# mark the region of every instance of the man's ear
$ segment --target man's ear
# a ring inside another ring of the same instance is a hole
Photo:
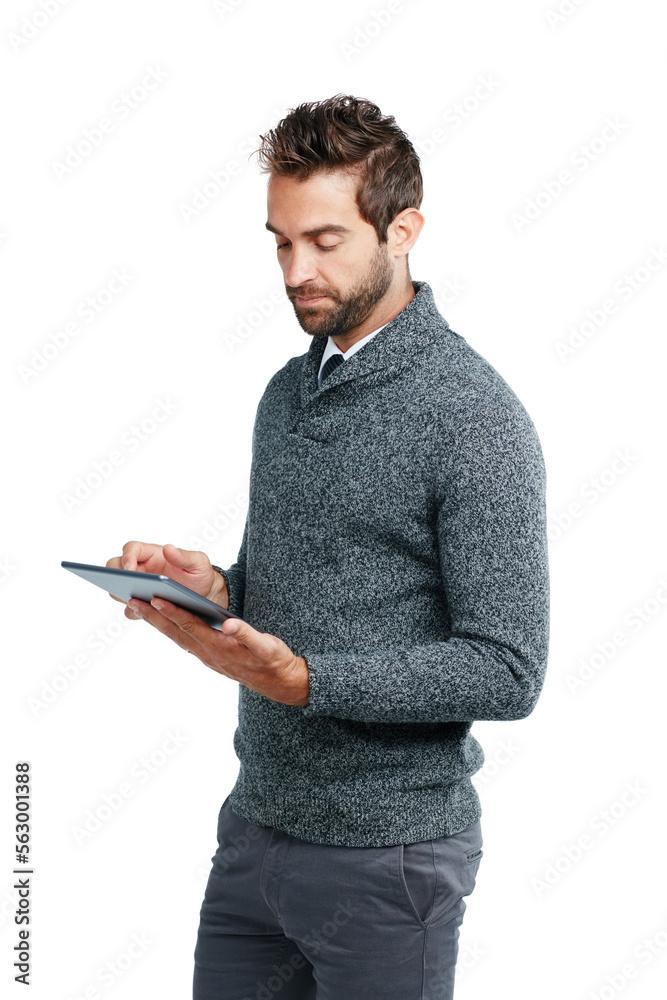
[[[407,256],[408,252],[414,247],[426,219],[416,208],[408,208],[403,210],[397,215],[388,228],[388,241],[390,252],[395,257]]]

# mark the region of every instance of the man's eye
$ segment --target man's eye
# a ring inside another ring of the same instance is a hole
[[[331,246],[316,244],[314,245],[319,249],[325,251],[330,251],[336,248],[339,244],[329,245]],[[289,246],[289,243],[284,243],[276,245],[276,249],[280,250]]]

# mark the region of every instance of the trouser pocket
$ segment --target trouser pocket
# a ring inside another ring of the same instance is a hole
[[[437,875],[434,858],[433,840],[400,845],[402,882],[408,903],[421,923],[426,923],[433,909],[437,884]]]
[[[399,869],[404,895],[411,912],[416,916],[422,925],[442,919],[448,919],[456,906],[460,906],[462,898],[472,893],[483,853],[482,846],[481,826],[479,822],[455,834],[421,842],[399,845]]]

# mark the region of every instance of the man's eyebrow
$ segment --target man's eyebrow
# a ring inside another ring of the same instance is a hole
[[[353,232],[349,228],[339,224],[329,223],[301,233],[300,235],[304,237],[315,237],[325,233],[334,233],[347,234]],[[265,224],[267,230],[277,235],[282,235],[268,220]]]

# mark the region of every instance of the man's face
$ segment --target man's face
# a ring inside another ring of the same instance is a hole
[[[380,244],[373,226],[361,218],[355,200],[356,180],[342,170],[330,173],[316,173],[304,181],[286,177],[271,177],[268,188],[268,228],[276,234],[277,256],[282,269],[287,293],[301,327],[313,336],[343,335],[361,325],[370,315],[392,285],[395,272],[386,244]]]

